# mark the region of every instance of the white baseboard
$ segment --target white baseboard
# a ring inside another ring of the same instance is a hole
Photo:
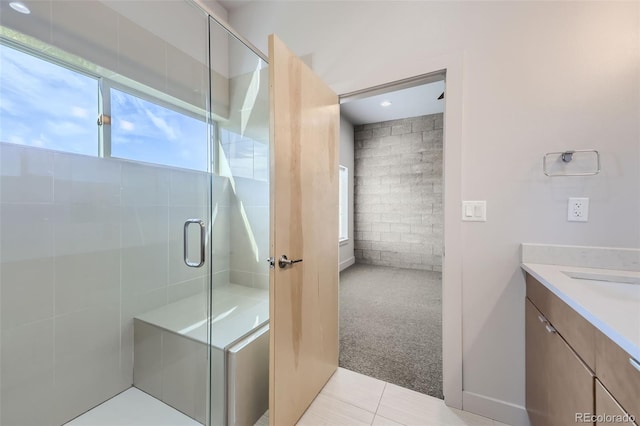
[[[345,269],[354,264],[355,264],[355,257],[351,257],[351,258],[339,263],[339,270],[341,271]]]
[[[463,391],[463,410],[496,420],[500,422],[515,426],[529,426],[530,424],[525,407],[471,392],[467,391]]]

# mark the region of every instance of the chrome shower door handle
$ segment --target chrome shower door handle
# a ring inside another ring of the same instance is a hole
[[[204,221],[200,219],[189,219],[184,223],[183,233],[184,255],[184,260],[185,264],[189,267],[197,268],[203,265],[205,261],[205,247],[206,227]],[[197,224],[200,228],[200,258],[199,262],[191,262],[188,257],[188,250],[189,246],[188,231],[189,226],[193,224]]]

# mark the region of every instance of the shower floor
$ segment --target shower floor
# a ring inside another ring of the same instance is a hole
[[[67,423],[66,426],[186,426],[202,426],[200,423],[136,388],[132,387],[107,401]]]

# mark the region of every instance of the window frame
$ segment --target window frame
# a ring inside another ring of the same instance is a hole
[[[53,65],[78,74],[96,81],[96,86],[98,101],[96,123],[103,111],[103,103],[101,87],[103,77],[97,73],[82,67],[59,58],[52,54],[47,54],[28,45],[20,43],[4,36],[0,36],[0,45],[17,51]],[[96,124],[97,127],[96,132],[98,136],[95,157],[102,157],[101,153],[103,142],[102,128],[106,126],[99,126]],[[62,152],[79,155],[88,155],[69,151],[53,150],[57,152]]]
[[[155,96],[142,90],[132,86],[139,83],[131,80],[131,86],[105,77],[101,77],[100,95],[102,98],[102,103],[103,109],[101,113],[111,117],[111,124],[98,126],[101,128],[100,134],[103,139],[100,143],[101,152],[106,153],[100,157],[164,166],[168,167],[201,172],[212,172],[214,169],[211,158],[212,154],[208,152],[207,166],[206,170],[182,167],[169,164],[122,157],[112,155],[112,137],[111,137],[113,121],[111,106],[111,89],[116,90],[174,112],[203,122],[207,128],[207,139],[210,139],[212,134],[216,134],[211,127],[214,122],[209,116],[205,110],[199,111],[198,107],[194,106],[191,110],[177,104],[184,102],[177,99],[175,104],[163,98],[169,98],[170,96],[155,89],[144,86],[148,91],[157,92],[159,96]]]
[[[349,240],[349,169],[345,166],[339,164],[339,219],[338,224],[339,228],[338,230],[339,244],[342,245],[346,244]]]

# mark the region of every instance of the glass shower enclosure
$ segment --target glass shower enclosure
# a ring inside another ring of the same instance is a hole
[[[83,415],[109,400],[141,392],[203,425],[253,424],[268,407],[268,286],[269,158],[268,69],[264,61],[192,1],[22,1],[23,8],[0,1],[0,424],[8,426],[82,424]]]

